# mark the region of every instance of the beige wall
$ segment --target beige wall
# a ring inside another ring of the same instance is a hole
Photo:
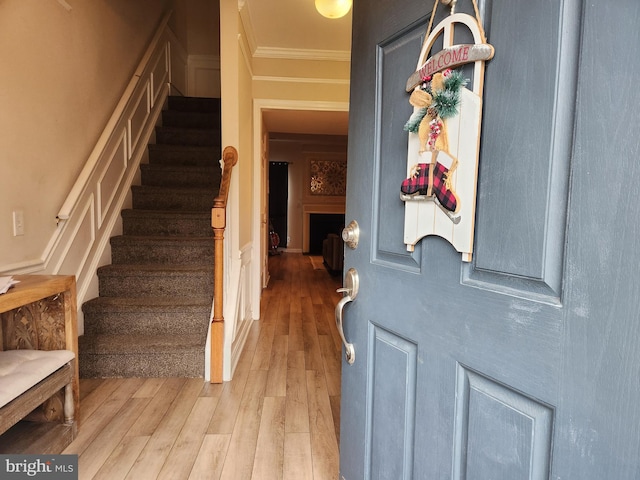
[[[231,195],[237,195],[238,203],[237,229],[238,235],[237,242],[232,248],[241,249],[252,241],[253,229],[252,220],[253,198],[253,129],[252,76],[248,66],[250,61],[245,57],[246,47],[246,35],[241,24],[237,0],[221,0],[221,22],[220,26],[221,52],[221,63],[224,67],[221,72],[222,114],[222,139],[223,147],[230,145],[238,150],[239,159],[234,175],[234,181],[240,187]]]
[[[183,47],[186,49],[188,44],[188,24],[189,20],[188,13],[188,3],[183,0],[172,0],[172,5],[173,13],[168,23],[169,27],[176,36]]]
[[[186,47],[191,55],[214,55],[219,56],[220,52],[220,39],[219,32],[220,10],[220,4],[219,0],[188,0],[187,5],[188,24],[189,26]]]
[[[82,1],[68,0],[71,11],[55,0],[3,0],[0,4],[0,57],[2,61],[0,86],[0,271],[12,266],[37,262],[41,258],[56,227],[55,217],[94,146],[141,57],[159,21],[172,4],[172,0],[100,0]],[[12,233],[12,213],[16,209],[24,212],[24,235],[15,237]]]
[[[254,190],[254,183],[260,180],[254,178],[253,171],[253,104],[251,95],[240,95],[239,102],[240,117],[239,142],[241,152],[238,168],[240,203],[240,219],[239,244],[241,248],[252,241],[253,226],[252,217],[254,202],[253,196]],[[244,61],[239,64],[239,82],[242,92],[250,91],[252,87],[251,75]]]
[[[329,102],[349,102],[349,86],[350,66],[349,62],[329,61],[294,60],[278,58],[253,58],[252,62],[253,78],[253,90],[254,98],[270,100]]]

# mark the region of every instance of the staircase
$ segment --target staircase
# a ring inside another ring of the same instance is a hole
[[[204,373],[204,353],[213,296],[214,249],[211,222],[211,209],[220,185],[220,99],[169,97],[167,110],[162,112],[162,126],[156,128],[156,144],[149,144],[149,164],[141,164],[141,185],[132,187],[132,209],[122,211],[123,235],[111,238],[112,264],[98,268],[99,296],[83,304],[85,333],[79,339],[79,365],[81,378],[111,377],[202,377]]]

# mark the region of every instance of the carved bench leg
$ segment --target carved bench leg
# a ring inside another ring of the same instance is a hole
[[[72,387],[73,383],[70,383],[65,386],[64,405],[64,416],[66,424],[72,424],[74,421],[74,406],[73,389]]]

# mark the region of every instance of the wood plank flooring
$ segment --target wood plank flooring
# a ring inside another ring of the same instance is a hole
[[[341,286],[341,276],[331,276],[323,269],[314,269],[309,258],[300,254],[285,253],[270,258],[270,281],[262,296],[260,321],[255,321],[232,381],[221,385],[211,385],[200,379],[171,378],[151,379],[82,379],[80,383],[81,401],[78,436],[63,453],[79,454],[79,479],[142,480],[148,479],[303,480],[325,480],[338,478],[341,345],[332,314],[340,296],[335,290]]]

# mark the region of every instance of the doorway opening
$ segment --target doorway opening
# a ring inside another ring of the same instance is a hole
[[[270,162],[269,167],[269,208],[270,226],[277,235],[279,242],[276,248],[287,248],[288,210],[288,162]]]

